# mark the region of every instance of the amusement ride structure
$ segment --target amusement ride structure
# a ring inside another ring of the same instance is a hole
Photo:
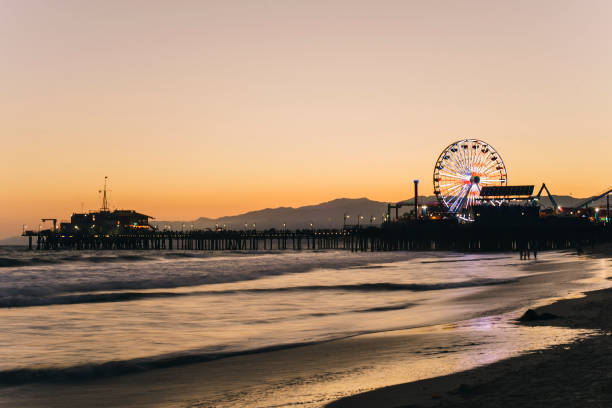
[[[433,178],[434,192],[441,206],[449,212],[459,216],[466,215],[469,209],[476,204],[483,187],[507,186],[507,171],[500,154],[490,145],[482,140],[472,139],[465,139],[453,143],[444,149],[437,159],[434,169]]]

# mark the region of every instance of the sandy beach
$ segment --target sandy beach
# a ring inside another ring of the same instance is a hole
[[[582,339],[574,343],[555,346],[459,373],[410,383],[387,387],[341,399],[327,406],[331,408],[344,407],[550,407],[608,407],[612,405],[612,318],[612,288],[585,293],[584,297],[559,301],[535,310],[538,315],[550,313],[558,318],[516,322],[517,324],[533,327],[559,327],[592,329],[598,331],[597,335]]]

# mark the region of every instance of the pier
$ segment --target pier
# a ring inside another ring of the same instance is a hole
[[[48,250],[188,250],[215,251],[240,251],[325,250],[332,249],[354,251],[443,250],[471,252],[476,251],[515,251],[528,248],[536,248],[540,250],[577,248],[591,246],[598,243],[612,241],[612,230],[607,223],[571,222],[541,222],[536,224],[500,226],[496,225],[463,224],[452,221],[428,222],[424,221],[387,223],[380,227],[357,228],[349,230],[245,231],[218,231],[202,230],[180,231],[149,231],[102,235],[77,233],[69,235],[50,230],[34,231],[24,231],[23,235],[29,237],[29,249]]]
[[[139,232],[107,235],[91,234],[83,234],[63,235],[47,230],[39,232],[27,231],[23,234],[29,237],[29,249],[34,249],[34,237],[36,249],[43,250],[63,249],[80,250],[118,250],[127,249],[134,250],[138,249],[147,250],[192,250],[215,251],[256,251],[279,250],[349,249],[354,246],[351,242],[353,235],[346,231],[286,231],[282,232],[272,231],[203,231],[199,230],[189,231],[169,231]]]

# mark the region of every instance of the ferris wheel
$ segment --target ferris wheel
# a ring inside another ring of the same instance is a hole
[[[483,141],[475,139],[465,139],[453,143],[443,150],[437,160],[433,173],[434,192],[441,205],[447,208],[450,213],[464,213],[475,203],[480,194],[481,188],[485,186],[502,186],[507,184],[507,173],[504,163],[497,151],[491,146]]]

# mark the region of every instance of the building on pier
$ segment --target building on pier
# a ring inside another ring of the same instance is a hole
[[[514,225],[529,224],[537,222],[540,211],[540,207],[532,203],[531,199],[534,189],[534,185],[523,185],[521,186],[486,186],[481,189],[476,204],[472,206],[471,210],[473,215],[472,219],[479,224],[510,224]]]
[[[116,210],[112,211],[106,210],[99,211],[84,213],[76,213],[71,216],[71,221],[62,223],[60,225],[59,233],[64,234],[86,233],[105,234],[116,234],[137,231],[155,230],[149,223],[149,219],[153,219],[153,217],[131,210]]]
[[[110,211],[107,198],[107,181],[108,177],[105,178],[104,188],[98,192],[102,194],[102,206],[99,211],[92,211],[85,213],[73,213],[70,222],[62,222],[56,230],[56,219],[51,219],[54,223],[53,230],[48,230],[48,233],[66,235],[114,235],[135,232],[142,232],[153,231],[156,229],[149,224],[149,220],[155,218],[138,212],[134,210],[118,209]]]

